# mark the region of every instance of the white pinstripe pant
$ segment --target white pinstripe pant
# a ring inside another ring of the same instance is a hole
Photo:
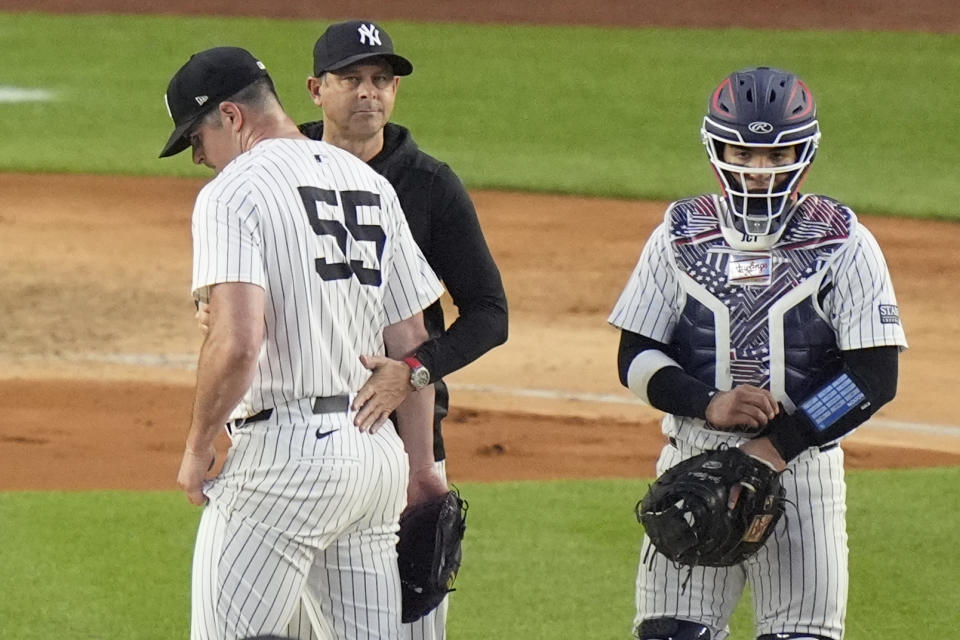
[[[402,624],[401,637],[405,640],[446,640],[445,630],[449,601],[447,596],[437,608],[415,622]],[[297,607],[287,631],[289,637],[298,640],[319,640],[318,635],[312,632],[312,626],[307,610],[307,605],[302,601]],[[445,469],[445,459],[434,464],[443,479],[446,480]]]
[[[652,553],[652,566],[642,561],[651,542],[644,536],[636,587],[636,624],[647,618],[668,617],[693,621],[711,627],[713,640],[724,640],[728,635],[727,625],[746,584],[751,586],[757,635],[790,632],[815,634],[840,640],[843,634],[848,588],[848,553],[845,514],[846,487],[844,477],[842,448],[835,447],[826,451],[808,450],[792,461],[781,479],[786,491],[786,498],[796,506],[786,505],[786,511],[771,537],[758,554],[739,565],[727,568],[698,567],[694,569],[683,593],[680,587],[688,575],[688,568],[674,565],[661,554]],[[702,451],[680,441],[679,447],[665,445],[657,464],[657,474]]]
[[[233,434],[233,444],[224,471],[204,489],[210,500],[201,518],[194,555],[191,640],[231,640],[266,634],[282,635],[303,594],[322,640],[400,638],[400,592],[395,550],[398,514],[405,503],[408,466],[402,443],[391,424],[383,427],[374,435],[357,431],[347,414],[314,415],[308,424],[294,426],[272,422],[251,424]],[[315,433],[338,430],[320,439]]]

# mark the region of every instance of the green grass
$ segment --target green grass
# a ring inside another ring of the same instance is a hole
[[[960,146],[947,142],[954,127],[954,87],[944,79],[960,75],[960,36],[909,33],[646,29],[420,24],[387,23],[400,52],[414,60],[416,73],[403,81],[394,120],[411,126],[423,148],[448,161],[472,188],[489,187],[637,198],[669,198],[716,189],[697,131],[710,90],[731,70],[761,62],[800,72],[818,96],[824,140],[806,189],[831,194],[865,212],[955,218],[960,185],[948,168],[960,165]],[[171,127],[161,100],[169,78],[193,51],[221,44],[243,45],[265,60],[286,105],[298,122],[319,117],[303,89],[311,64],[312,44],[327,23],[318,21],[123,16],[56,16],[0,13],[1,85],[54,89],[60,100],[45,104],[0,104],[0,171],[58,171],[139,174],[209,175],[183,157],[162,161],[155,158]],[[68,50],[49,43],[70,42]]]
[[[74,493],[53,492],[28,492],[20,493],[0,493],[0,575],[0,637],[27,640],[114,640],[186,638],[189,631],[189,569],[199,510],[191,509],[180,493],[96,492]]]
[[[199,510],[189,506],[179,493],[94,492],[86,493],[0,492],[0,568],[0,636],[19,639],[167,640],[187,635],[189,605],[189,563]],[[592,640],[628,640],[633,612],[634,579],[641,533],[631,509],[646,488],[647,480],[597,480],[542,483],[462,484],[461,489],[470,502],[464,565],[456,586],[447,628],[455,640],[588,638]],[[849,473],[849,524],[852,574],[846,640],[898,640],[909,637],[948,638],[960,625],[957,603],[960,598],[960,557],[955,550],[955,534],[960,524],[954,489],[960,482],[959,468]],[[751,640],[751,611],[742,605],[734,615],[732,640]]]

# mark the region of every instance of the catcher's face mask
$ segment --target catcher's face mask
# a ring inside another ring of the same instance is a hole
[[[701,131],[701,138],[722,189],[723,207],[721,222],[724,235],[730,245],[740,250],[769,249],[778,240],[798,198],[798,191],[818,148],[820,136],[815,103],[805,84],[793,74],[764,67],[735,71],[713,93]]]

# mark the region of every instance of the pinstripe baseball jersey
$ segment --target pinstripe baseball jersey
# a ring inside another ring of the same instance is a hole
[[[251,283],[265,289],[265,336],[251,385],[232,418],[258,416],[230,428],[232,445],[222,471],[202,488],[208,500],[201,519],[193,561],[191,638],[229,640],[283,632],[302,597],[319,636],[374,639],[400,638],[400,586],[395,547],[398,516],[406,501],[409,466],[403,443],[389,420],[375,434],[356,429],[346,398],[371,375],[358,361],[361,354],[384,354],[383,328],[421,312],[439,296],[442,288],[414,241],[392,186],[353,155],[322,142],[269,138],[233,160],[199,193],[193,215],[193,293],[202,300],[214,284],[236,282]]]
[[[360,354],[383,354],[382,328],[423,310],[442,293],[442,287],[413,240],[392,186],[354,156],[326,143],[304,140],[274,139],[263,141],[234,160],[198,194],[193,214],[193,295],[202,299],[210,285],[226,282],[246,282],[261,286],[267,291],[266,336],[250,390],[231,417],[243,417],[302,398],[343,394],[358,390],[370,373],[359,363]]]

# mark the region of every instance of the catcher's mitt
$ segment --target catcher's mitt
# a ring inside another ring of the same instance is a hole
[[[784,492],[779,479],[779,473],[762,461],[747,454],[738,448],[723,448],[703,453],[682,461],[662,474],[637,506],[636,513],[655,549],[674,562],[691,566],[701,565],[719,567],[737,564],[754,554],[767,540],[784,511]],[[741,486],[734,508],[728,506],[731,490]]]
[[[413,506],[405,510],[400,518],[399,541],[397,547],[402,596],[402,622],[407,623],[419,619],[437,607],[451,589],[461,564],[461,543],[464,533],[468,503],[455,491],[450,491],[444,495]]]

